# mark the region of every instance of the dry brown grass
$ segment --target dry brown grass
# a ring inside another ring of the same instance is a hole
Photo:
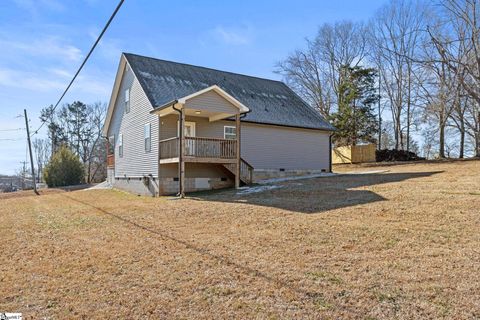
[[[93,190],[0,200],[0,249],[2,260],[0,267],[0,311],[23,312],[24,316],[35,318],[311,318],[407,319],[416,318],[472,319],[480,317],[480,161],[391,166],[388,173],[313,179],[283,183],[282,188],[261,193],[239,196],[233,190],[201,194],[185,200],[138,197],[117,191]],[[375,166],[362,170],[379,170]]]
[[[0,200],[7,199],[18,198],[29,197],[35,195],[34,191],[32,190],[22,190],[20,191],[3,193],[0,193]],[[40,195],[44,195],[57,193],[64,192],[66,192],[60,189],[42,189],[38,191]]]

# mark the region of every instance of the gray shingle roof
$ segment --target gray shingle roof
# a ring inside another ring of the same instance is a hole
[[[217,85],[248,107],[250,111],[242,121],[298,127],[328,130],[333,130],[332,126],[317,112],[309,106],[301,99],[283,82],[265,79],[227,72],[196,66],[162,60],[128,53],[124,53],[127,60],[154,108],[164,105],[176,99],[186,96],[213,85]]]

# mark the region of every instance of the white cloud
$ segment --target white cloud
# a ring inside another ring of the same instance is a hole
[[[23,41],[0,39],[0,46],[9,50],[14,51],[16,55],[23,54],[36,57],[40,56],[55,59],[60,59],[67,62],[75,62],[80,61],[83,55],[80,49],[72,45],[64,43],[61,39],[51,36],[47,36],[42,38],[31,40],[33,41]]]
[[[253,28],[249,26],[245,26],[237,28],[229,28],[222,26],[218,26],[213,29],[212,33],[215,38],[220,41],[228,45],[236,45],[234,46],[242,45],[246,45],[251,43],[253,39]]]
[[[0,85],[7,87],[22,88],[28,91],[42,91],[44,92],[54,90],[58,90],[66,85],[62,82],[46,77],[46,74],[36,74],[33,72],[22,71],[5,68],[0,68]]]
[[[14,0],[14,3],[19,7],[23,9],[28,11],[34,17],[38,16],[41,10],[47,10],[61,12],[65,10],[65,6],[60,1],[56,0]]]
[[[57,68],[51,68],[47,70],[53,74],[63,78],[71,78],[73,75],[74,74],[68,71],[68,70]]]
[[[59,93],[65,89],[73,73],[67,70],[51,68],[49,69],[40,69],[33,71],[24,71],[5,68],[0,68],[0,85],[5,87],[20,88],[28,92],[44,92]],[[101,77],[87,73],[78,77],[69,92],[77,92],[86,93],[90,95],[96,95],[100,97],[108,97],[111,89],[109,81],[103,77]]]

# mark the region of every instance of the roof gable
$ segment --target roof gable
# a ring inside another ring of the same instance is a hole
[[[173,101],[202,91],[215,85],[231,97],[250,109],[242,121],[326,130],[334,129],[321,115],[310,107],[287,86],[283,82],[253,77],[201,67],[189,65],[126,53],[123,54],[154,108],[163,106]]]

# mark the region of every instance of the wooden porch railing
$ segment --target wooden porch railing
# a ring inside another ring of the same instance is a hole
[[[240,160],[240,177],[241,181],[248,185],[253,183],[253,173],[254,169],[252,165],[251,165],[246,161],[242,158]],[[231,173],[235,175],[236,169],[235,171],[236,165],[237,164],[224,164],[224,167],[228,169]]]
[[[235,159],[236,155],[236,140],[223,139],[217,138],[195,137],[185,137],[185,146],[184,155],[185,157],[208,158],[231,159]],[[164,159],[175,158],[179,156],[179,140],[178,136],[173,138],[167,139],[160,141],[160,159]]]
[[[179,147],[179,138],[177,137],[172,137],[174,138],[164,139],[166,140],[161,140],[159,145],[160,151],[160,159],[165,159],[174,158],[179,156],[179,151],[178,153]]]
[[[236,140],[232,140],[216,138],[192,137],[185,137],[185,156],[189,157],[208,158],[235,159],[236,155]]]

